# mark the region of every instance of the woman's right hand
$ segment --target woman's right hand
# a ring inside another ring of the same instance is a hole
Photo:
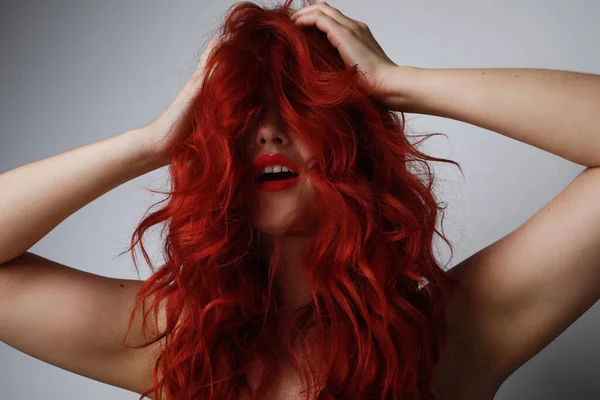
[[[187,137],[190,133],[182,130],[180,121],[187,109],[191,100],[197,93],[203,81],[206,62],[215,46],[220,43],[224,36],[218,36],[211,39],[207,47],[203,53],[195,70],[191,77],[180,92],[166,110],[165,110],[154,120],[149,124],[139,130],[143,141],[148,145],[148,151],[165,165],[170,164],[170,158],[173,148]]]

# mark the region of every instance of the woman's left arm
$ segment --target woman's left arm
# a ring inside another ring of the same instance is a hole
[[[347,66],[357,65],[363,77],[362,82],[375,100],[392,110],[441,116],[473,124],[545,150],[576,163],[590,167],[600,166],[600,75],[544,69],[497,69],[431,69],[397,65],[385,53],[364,22],[352,19],[324,2],[303,8],[291,15],[291,20],[300,27],[314,26],[325,33]]]
[[[496,132],[555,154],[573,162],[590,167],[600,166],[600,75],[555,70],[522,68],[514,69],[493,68],[489,69],[428,69],[412,67],[395,66],[388,69],[385,75],[385,85],[388,89],[385,101],[394,110],[441,116],[466,122]]]

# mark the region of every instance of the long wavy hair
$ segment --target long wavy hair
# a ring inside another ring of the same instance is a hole
[[[434,175],[427,161],[457,162],[428,156],[416,149],[430,134],[412,144],[405,135],[405,116],[376,103],[359,83],[360,70],[346,66],[323,32],[314,27],[298,27],[291,22],[292,0],[271,9],[247,2],[232,5],[219,32],[225,38],[208,57],[202,85],[181,122],[190,135],[173,150],[170,168],[171,186],[159,209],[147,212],[131,237],[131,252],[137,270],[134,248],[138,243],[153,273],[141,286],[126,337],[129,333],[137,310],[142,307],[144,328],[151,313],[157,318],[164,305],[164,330],[136,349],[163,340],[153,371],[153,386],[139,398],[155,392],[156,399],[238,399],[243,390],[256,400],[264,397],[280,369],[279,356],[285,355],[303,379],[307,399],[407,399],[419,394],[423,400],[433,399],[429,384],[447,337],[443,308],[457,278],[438,264],[433,253],[433,237],[436,233],[453,249],[436,224],[444,209],[433,194]],[[294,312],[292,340],[278,343],[276,324],[282,297],[275,273],[281,252],[281,241],[293,233],[288,232],[280,236],[270,260],[262,256],[259,235],[247,212],[255,182],[250,162],[243,154],[244,141],[261,123],[269,106],[277,110],[285,130],[307,146],[316,162],[303,168],[316,194],[310,211],[319,222],[310,233],[303,264],[310,279],[311,301]],[[157,224],[164,224],[164,264],[155,268],[141,241],[145,231]],[[318,376],[294,344],[306,336],[312,328],[319,338],[312,343],[324,354],[324,368]],[[257,390],[251,389],[245,372],[255,359],[266,360]]]

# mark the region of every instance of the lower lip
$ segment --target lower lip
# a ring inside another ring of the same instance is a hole
[[[261,182],[257,182],[258,189],[267,191],[271,192],[275,192],[284,190],[294,185],[298,182],[300,175],[296,176],[296,177],[284,180],[273,181]]]

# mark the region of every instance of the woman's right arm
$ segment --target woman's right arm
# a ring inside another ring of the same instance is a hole
[[[155,128],[150,125],[12,169],[0,175],[0,318],[0,341],[24,353],[55,366],[92,379],[139,393],[148,389],[152,381],[152,367],[161,342],[141,349],[130,349],[122,344],[134,303],[142,281],[104,277],[58,263],[26,251],[71,214],[105,193],[125,182],[167,164],[164,158],[158,158],[147,144]],[[148,337],[142,328],[139,310],[126,344],[137,345],[147,341]],[[151,328],[151,336],[163,329],[162,326]],[[65,242],[65,251],[72,246]],[[159,320],[164,319],[161,307]]]
[[[18,167],[0,174],[0,186],[2,190],[0,196],[0,264],[13,259],[25,252],[52,230],[61,222],[87,204],[116,187],[134,178],[165,165],[164,161],[154,156],[147,146],[150,126],[121,133],[116,136]]]
[[[143,281],[105,277],[58,263],[27,251],[62,221],[90,202],[123,183],[170,163],[171,151],[192,132],[181,124],[185,113],[203,80],[204,65],[210,52],[223,37],[215,37],[209,43],[191,77],[167,109],[148,125],[125,133],[16,168],[0,175],[0,305],[0,341],[35,358],[80,375],[141,394],[152,385],[154,364],[164,339],[139,349],[132,349],[122,344],[134,303]],[[158,327],[153,324],[155,315],[148,315],[149,330],[142,327],[140,308],[136,314],[126,345],[141,345],[165,330],[165,299],[157,306]],[[151,296],[145,300],[146,310],[155,299]]]

